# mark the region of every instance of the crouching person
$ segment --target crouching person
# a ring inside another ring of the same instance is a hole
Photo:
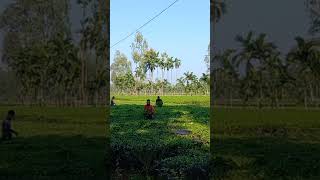
[[[150,100],[148,98],[147,103],[144,107],[144,115],[146,119],[154,119],[155,115],[155,111],[154,107],[150,104]]]
[[[156,106],[158,107],[162,107],[163,106],[163,102],[161,98],[160,97],[159,95],[156,100]]]

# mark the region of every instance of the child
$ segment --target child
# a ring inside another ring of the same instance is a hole
[[[17,137],[18,133],[12,129],[11,128],[11,121],[14,120],[15,116],[15,112],[13,110],[9,110],[6,118],[2,123],[2,140],[10,140],[12,137],[12,133],[16,135]]]

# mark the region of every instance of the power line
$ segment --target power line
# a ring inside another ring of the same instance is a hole
[[[118,42],[111,46],[111,48],[112,48],[118,44],[125,40],[131,36],[135,33],[137,32],[145,26],[151,22],[166,11],[167,10],[179,1],[180,0],[175,0],[174,2],[169,5],[169,6],[164,9],[159,13],[148,21],[141,26],[137,29],[128,35],[124,38],[118,41]]]

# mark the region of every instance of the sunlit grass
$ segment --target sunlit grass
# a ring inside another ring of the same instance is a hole
[[[161,97],[164,102],[164,106],[156,108],[156,118],[153,120],[145,120],[143,116],[143,106],[149,98],[152,104],[155,104],[156,96],[151,97],[143,96],[116,96],[116,100],[117,106],[111,108],[111,146],[114,153],[113,162],[123,162],[114,166],[114,171],[121,175],[129,173],[133,174],[156,175],[161,175],[169,177],[178,176],[185,176],[187,171],[191,171],[197,168],[202,168],[205,172],[203,173],[208,175],[209,161],[209,142],[210,138],[209,123],[209,97],[201,96],[165,96]],[[176,135],[175,130],[184,129],[191,131],[189,135]],[[124,166],[131,163],[131,167]]]

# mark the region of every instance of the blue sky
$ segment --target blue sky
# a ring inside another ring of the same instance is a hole
[[[179,71],[180,76],[187,71],[193,71],[197,76],[206,71],[206,66],[204,62],[204,57],[206,53],[210,38],[209,14],[210,12],[209,0],[180,0],[173,6],[160,16],[141,30],[142,33],[149,43],[149,46],[161,52],[166,52],[171,56],[176,57],[182,60],[182,65]],[[111,0],[111,23],[110,27],[111,35],[111,46],[124,37],[146,22],[174,1],[175,0],[133,0]],[[119,50],[127,55],[128,59],[131,59],[131,50],[130,46],[134,39],[134,35],[126,40],[114,47],[110,50],[111,62],[112,64],[114,56],[116,50]]]

